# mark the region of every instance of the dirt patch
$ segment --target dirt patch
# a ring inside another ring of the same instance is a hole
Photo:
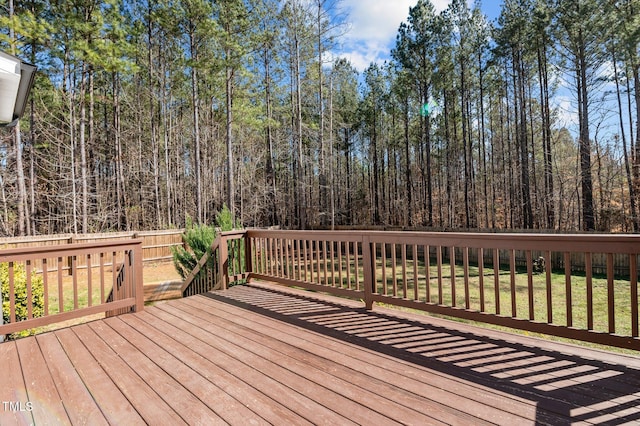
[[[181,277],[176,270],[173,262],[163,262],[159,263],[145,263],[143,269],[143,279],[145,285],[163,282],[182,281]]]

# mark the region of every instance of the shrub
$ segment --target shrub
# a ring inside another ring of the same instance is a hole
[[[14,289],[15,299],[16,321],[21,321],[27,319],[28,315],[27,300],[27,276],[25,266],[19,263],[14,265],[13,271],[14,275]],[[32,316],[36,318],[44,315],[44,289],[42,277],[34,272],[32,272],[31,277],[32,305]],[[4,323],[10,322],[9,264],[5,262],[0,264],[0,277],[2,292],[2,301],[3,319]],[[33,330],[27,330],[14,334],[13,337],[33,334]]]
[[[184,279],[188,276],[205,253],[211,251],[211,246],[216,237],[217,233],[216,228],[225,231],[233,230],[237,223],[226,204],[221,211],[216,214],[215,225],[198,224],[194,224],[191,218],[187,218],[187,224],[183,238],[189,250],[182,247],[172,247],[172,252],[175,267],[180,276]],[[209,261],[209,265],[215,260],[211,257]]]

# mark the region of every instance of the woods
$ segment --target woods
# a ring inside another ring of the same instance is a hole
[[[337,0],[187,0],[180,2],[161,0],[78,0],[71,2],[52,0],[0,0],[0,48],[40,67],[25,118],[15,129],[0,131],[0,235],[95,232],[183,227],[189,218],[198,223],[211,223],[225,203],[244,226],[278,226],[293,228],[388,225],[440,229],[532,229],[566,231],[640,232],[640,15],[639,0],[505,0],[498,20],[490,22],[478,5],[456,0],[440,13],[429,0],[418,0],[399,29],[388,60],[360,71],[337,51],[348,30],[349,18]]]

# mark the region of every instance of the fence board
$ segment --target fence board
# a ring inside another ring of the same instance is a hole
[[[88,243],[110,241],[122,241],[132,239],[141,239],[143,262],[147,263],[168,261],[172,259],[171,247],[184,246],[182,237],[184,229],[170,230],[145,231],[133,232],[119,232],[84,234],[63,234],[0,238],[0,249],[26,248],[33,247],[47,247],[77,243]],[[85,257],[76,259],[75,268],[80,269],[87,269],[88,261]],[[72,267],[72,261],[69,257],[63,260],[62,268],[66,272],[70,272]],[[33,266],[38,273],[43,270],[42,259],[37,259]],[[89,266],[99,266],[98,259],[90,258],[92,262]],[[55,258],[46,259],[50,265],[56,265]],[[110,258],[106,262],[106,266],[112,263]],[[49,268],[49,273],[57,270]]]

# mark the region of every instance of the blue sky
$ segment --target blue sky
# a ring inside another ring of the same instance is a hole
[[[418,0],[341,0],[339,4],[346,14],[350,29],[340,40],[341,44],[331,55],[347,58],[358,71],[362,72],[373,62],[380,63],[390,58],[390,53],[394,46],[398,28],[401,22],[406,21],[410,7],[415,6]],[[557,109],[559,126],[564,126],[575,132],[577,128],[577,113],[575,107],[575,96],[567,90],[560,78],[560,87],[552,98],[552,104]],[[490,21],[497,21],[504,0],[481,0],[480,7]],[[605,125],[605,132],[617,131],[617,122],[609,117],[599,118]],[[439,13],[448,7],[450,0],[430,0]],[[614,106],[604,103],[605,108],[614,112]],[[474,0],[468,0],[469,6],[473,8]],[[332,58],[327,58],[330,63]]]
[[[341,5],[348,14],[347,20],[350,26],[350,30],[342,39],[342,46],[340,46],[338,55],[349,59],[353,66],[361,72],[372,62],[381,62],[388,58],[390,52],[394,45],[396,36],[400,23],[406,20],[410,7],[415,6],[418,0],[342,0]],[[490,20],[497,19],[503,0],[483,0],[481,7]],[[451,0],[431,0],[438,12],[447,8]],[[471,6],[474,0],[469,0]]]

